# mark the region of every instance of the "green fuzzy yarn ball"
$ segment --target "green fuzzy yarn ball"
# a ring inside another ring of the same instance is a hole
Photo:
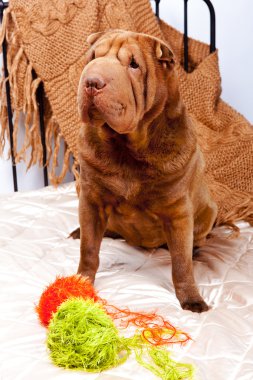
[[[58,366],[70,369],[79,369],[91,372],[99,372],[118,365],[125,361],[130,353],[126,340],[119,337],[118,332],[112,320],[103,309],[102,306],[92,300],[86,300],[78,298],[72,298],[62,303],[50,322],[48,331],[47,346],[51,353],[52,361]]]

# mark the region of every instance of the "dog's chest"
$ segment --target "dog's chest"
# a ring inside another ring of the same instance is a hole
[[[89,149],[86,155],[84,151],[82,157],[87,166],[88,172],[89,182],[100,185],[101,192],[105,195],[108,193],[112,195],[117,199],[128,201],[133,204],[137,204],[146,200],[152,198],[153,194],[159,192],[159,184],[161,179],[164,180],[154,166],[143,160],[137,159],[127,150],[123,144],[112,144],[109,149],[102,149],[105,147],[102,147],[95,152]]]
[[[137,200],[141,195],[143,196],[147,187],[147,182],[156,182],[155,178],[151,177],[155,174],[146,163],[136,161],[124,152],[123,151],[121,156],[120,151],[112,152],[113,153],[97,157],[93,163],[93,167],[96,170],[91,174],[95,176],[94,180],[102,185],[103,188],[111,193],[118,198],[118,197],[123,198],[126,200]]]
[[[123,198],[130,201],[138,198],[142,192],[143,191],[143,187],[141,181],[133,177],[131,178],[128,177],[121,172],[120,171],[117,175],[109,176],[105,176],[102,181],[105,188],[116,197]]]

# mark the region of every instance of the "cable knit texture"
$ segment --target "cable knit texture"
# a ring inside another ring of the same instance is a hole
[[[232,223],[243,218],[253,224],[253,129],[249,122],[241,115],[220,99],[221,85],[217,51],[209,55],[209,46],[193,39],[189,39],[189,61],[190,73],[183,71],[183,35],[162,21],[158,22],[152,10],[149,0],[68,0],[11,0],[3,21],[1,39],[5,37],[8,43],[8,56],[9,78],[14,116],[14,151],[17,162],[25,158],[28,168],[37,162],[42,163],[42,150],[40,138],[38,110],[36,99],[36,90],[42,80],[46,93],[45,108],[46,136],[48,155],[47,164],[50,168],[50,178],[56,185],[62,181],[69,167],[70,154],[74,155],[74,171],[77,177],[78,155],[77,142],[81,124],[77,111],[77,87],[84,64],[84,57],[87,47],[86,39],[89,34],[111,28],[125,29],[149,34],[165,40],[171,47],[176,57],[180,89],[183,100],[196,122],[196,133],[206,161],[206,173],[212,193],[219,207],[217,224]],[[0,154],[8,137],[5,81],[2,77],[1,86],[1,109]],[[18,129],[18,121],[22,112],[24,113],[26,136],[20,149],[17,141]],[[62,171],[58,172],[58,159],[61,138],[65,145]],[[26,153],[30,147],[29,161]],[[36,71],[37,77],[32,73]]]

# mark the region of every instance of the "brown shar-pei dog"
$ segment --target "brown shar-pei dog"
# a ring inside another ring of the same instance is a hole
[[[195,137],[194,126],[180,98],[172,51],[161,41],[144,34],[116,30],[103,33],[97,33],[90,36],[87,42],[91,45],[87,55],[87,63],[82,73],[79,85],[78,96],[79,111],[84,124],[80,136],[80,202],[79,207],[81,250],[78,272],[94,281],[99,264],[99,249],[103,237],[123,237],[130,245],[153,248],[167,244],[172,258],[172,273],[176,294],[182,308],[197,312],[207,311],[208,307],[200,295],[194,280],[192,258],[193,247],[202,245],[213,226],[216,218],[217,208],[211,197],[204,178],[204,161]]]

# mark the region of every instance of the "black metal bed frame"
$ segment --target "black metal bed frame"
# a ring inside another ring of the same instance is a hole
[[[43,165],[44,185],[48,187],[48,174],[46,164],[47,160],[47,156],[45,136],[44,111],[44,92],[43,83],[41,82],[36,93],[39,111],[40,125],[41,140],[43,151]],[[9,82],[10,81],[6,80],[6,92],[7,104],[8,120],[10,140],[12,167],[13,182],[14,192],[18,191],[18,186],[16,165],[15,161],[13,145],[13,117],[11,104],[10,87]],[[216,30],[215,11],[213,6],[210,0],[203,0],[208,7],[210,14],[210,54],[216,50],[215,40],[216,36]],[[184,0],[184,68],[188,73],[188,0]],[[5,38],[2,45],[3,61],[4,75],[7,79],[9,75],[7,65],[7,43]],[[0,19],[2,23],[4,9],[5,9],[9,6],[9,2],[5,2],[2,0],[0,0]],[[160,0],[154,0],[156,4],[155,5],[155,14],[159,19],[159,10]],[[32,75],[36,76],[35,71]]]

